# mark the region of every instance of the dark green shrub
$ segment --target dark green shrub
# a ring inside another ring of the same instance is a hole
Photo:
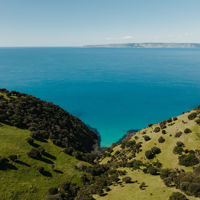
[[[179,156],[179,164],[182,165],[187,166],[185,167],[192,166],[193,166],[199,163],[199,161],[197,157],[196,158],[195,153],[190,153],[186,155],[183,155]]]
[[[167,133],[166,130],[162,130],[162,134],[166,134]]]
[[[156,156],[155,155],[151,150],[149,150],[145,152],[145,155],[147,159],[152,159]]]
[[[9,159],[14,162],[17,160],[18,156],[16,155],[11,155],[10,154]]]
[[[131,177],[127,177],[129,176],[122,178],[122,181],[126,183],[131,183],[132,181]]]
[[[188,189],[188,191],[192,194],[196,196],[199,196],[200,198],[200,183],[190,183]]]
[[[150,165],[147,169],[147,173],[151,174],[152,175],[157,175],[159,170],[155,167],[151,166]]]
[[[40,172],[39,173],[43,174],[45,170],[44,171],[44,167],[39,167],[36,169]]]
[[[166,121],[169,123],[173,122],[172,121],[172,118],[170,118]]]
[[[184,133],[186,133],[187,134],[193,132],[188,128],[187,127],[184,131]]]
[[[73,148],[71,147],[67,148],[65,148],[64,147],[63,152],[67,154],[72,155],[73,151]]]
[[[188,115],[188,119],[191,120],[195,119],[197,116],[197,114],[198,113],[194,112]]]
[[[180,141],[177,141],[176,145],[180,147],[184,147],[184,143]]]
[[[148,136],[146,135],[144,136],[143,136],[145,141],[148,141],[152,139]]]
[[[165,139],[161,136],[160,138],[159,136],[158,142],[160,143],[164,143],[165,141]]]
[[[166,127],[166,125],[167,121],[164,121],[160,123],[160,127],[161,129],[165,129]]]
[[[50,187],[48,191],[50,195],[54,195],[58,193],[58,189],[53,187],[51,189]]]
[[[161,179],[163,179],[169,177],[169,176],[171,172],[171,170],[167,168],[163,169],[161,169],[160,174]]]
[[[156,147],[153,147],[151,150],[153,154],[157,154],[161,153],[161,152],[160,148]]]
[[[30,137],[29,136],[26,140],[28,144],[33,145],[34,143],[34,139]]]
[[[198,119],[196,120],[195,121],[199,126],[200,124],[200,119]]]
[[[179,119],[177,117],[173,117],[173,121],[175,121]]]
[[[126,147],[128,148],[133,146],[137,143],[136,142],[135,140],[131,140],[130,142],[130,140],[126,142]]]
[[[182,134],[182,132],[180,131],[176,133],[175,136],[176,137],[180,137]]]
[[[27,153],[28,156],[35,159],[41,159],[41,155],[38,149],[31,149],[31,151]]]
[[[179,192],[173,192],[170,197],[169,200],[188,200],[185,195]]]
[[[190,182],[188,182],[184,181],[186,182],[181,182],[180,185],[180,189],[185,192],[189,190],[188,189],[190,184]]]
[[[177,154],[181,155],[184,150],[181,146],[175,146],[173,150],[174,155],[175,154]]]
[[[160,131],[160,127],[156,127],[154,130],[155,134],[156,133]]]

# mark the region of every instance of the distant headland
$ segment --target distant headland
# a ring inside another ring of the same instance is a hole
[[[86,45],[82,47],[84,48],[200,48],[200,43],[122,43],[118,44],[111,44],[93,45]]]

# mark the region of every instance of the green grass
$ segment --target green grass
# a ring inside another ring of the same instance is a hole
[[[131,177],[133,181],[137,181],[137,183],[123,184],[123,186],[119,185],[115,186],[110,186],[111,190],[107,195],[103,197],[95,196],[96,200],[168,200],[172,192],[179,191],[174,188],[170,188],[165,186],[163,182],[160,178],[159,176],[152,176],[144,173],[138,170],[133,172],[127,169],[125,170],[129,173],[127,175]],[[139,187],[142,182],[144,181],[147,186],[145,190],[141,190]],[[191,200],[196,200],[200,198],[191,197],[187,197]]]
[[[51,155],[56,157],[56,159],[51,159],[47,157],[45,158],[51,160],[54,164],[56,169],[61,171],[63,173],[56,173],[51,169],[51,165],[43,161],[36,160],[28,157],[27,154],[31,149],[32,147],[26,142],[26,138],[29,137],[29,131],[20,129],[3,124],[0,127],[0,157],[6,157],[15,154],[19,156],[19,160],[22,161],[31,167],[21,164],[10,162],[18,169],[10,169],[5,171],[0,169],[0,200],[42,200],[47,195],[49,187],[57,187],[63,182],[72,180],[71,181],[81,185],[80,180],[81,172],[77,171],[74,167],[79,161],[74,158],[63,153],[60,148],[54,145],[49,141],[46,143],[36,141],[36,143],[42,146]],[[50,172],[52,175],[52,177],[47,177],[40,174],[37,170],[38,166],[44,167],[46,171]]]

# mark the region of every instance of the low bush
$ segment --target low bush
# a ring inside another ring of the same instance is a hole
[[[10,154],[9,159],[14,162],[17,160],[18,156],[16,155],[11,155]]]
[[[27,153],[28,156],[35,159],[41,159],[41,154],[39,150],[37,149],[31,149],[31,151]]]
[[[166,127],[167,121],[162,121],[160,124],[160,128],[163,129],[165,129],[167,126]]]
[[[170,118],[166,121],[169,123],[173,122],[172,121],[172,118]]]
[[[167,133],[166,130],[162,130],[162,134],[166,134]]]
[[[180,131],[176,133],[175,136],[176,137],[180,137],[182,134],[182,132]]]
[[[196,120],[195,121],[199,126],[200,124],[200,119],[198,119]]]
[[[73,148],[71,147],[67,148],[65,148],[64,147],[63,152],[69,155],[72,155],[73,151]]]
[[[169,198],[169,200],[188,200],[185,195],[179,192],[173,192]]]
[[[174,155],[175,154],[177,154],[181,155],[183,153],[184,149],[180,146],[175,146],[173,150]]]
[[[29,136],[26,140],[28,144],[33,145],[34,143],[34,139],[30,137]]]
[[[147,159],[153,159],[157,153],[158,154],[162,152],[161,151],[160,148],[156,147],[153,147],[152,149],[145,152],[145,155]]]
[[[154,147],[150,150],[154,153],[152,154],[157,154],[161,153],[161,152],[160,148],[156,147]]]
[[[158,142],[160,143],[164,143],[165,141],[165,140],[162,136],[158,138]]]
[[[131,183],[132,181],[131,177],[127,177],[129,176],[122,178],[122,181],[126,183]]]
[[[184,131],[184,133],[186,133],[187,134],[193,132],[188,128],[187,127]]]
[[[145,135],[144,138],[145,142],[146,141],[152,140],[151,139],[149,136]]]
[[[54,187],[51,188],[50,187],[48,191],[50,195],[54,195],[58,193],[58,189]]]
[[[152,159],[156,156],[155,155],[151,150],[149,150],[145,152],[145,155],[147,159]]]
[[[191,120],[195,119],[197,116],[197,114],[198,113],[194,112],[188,115],[188,119]]]
[[[38,167],[37,169],[41,175],[42,174],[43,174],[45,170],[44,171],[44,167]]]
[[[177,141],[176,145],[180,147],[184,147],[184,143],[180,141]]]
[[[152,175],[157,175],[159,171],[158,168],[155,167],[150,165],[147,169],[147,173],[148,173]]]
[[[155,133],[158,133],[160,131],[160,127],[156,127],[154,130]]]
[[[192,166],[193,166],[199,163],[199,161],[195,154],[196,153],[190,152],[188,154],[179,156],[179,164],[187,167]]]

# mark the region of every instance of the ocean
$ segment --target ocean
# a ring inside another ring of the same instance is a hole
[[[108,146],[117,141],[130,129],[141,129],[145,127],[150,123],[156,123],[174,116],[182,114],[182,112],[192,109],[200,104],[200,49],[120,49],[88,48],[0,48],[0,88],[5,88],[31,94],[45,100],[53,102],[78,117],[84,122],[90,126],[97,129],[101,136],[101,146]]]

